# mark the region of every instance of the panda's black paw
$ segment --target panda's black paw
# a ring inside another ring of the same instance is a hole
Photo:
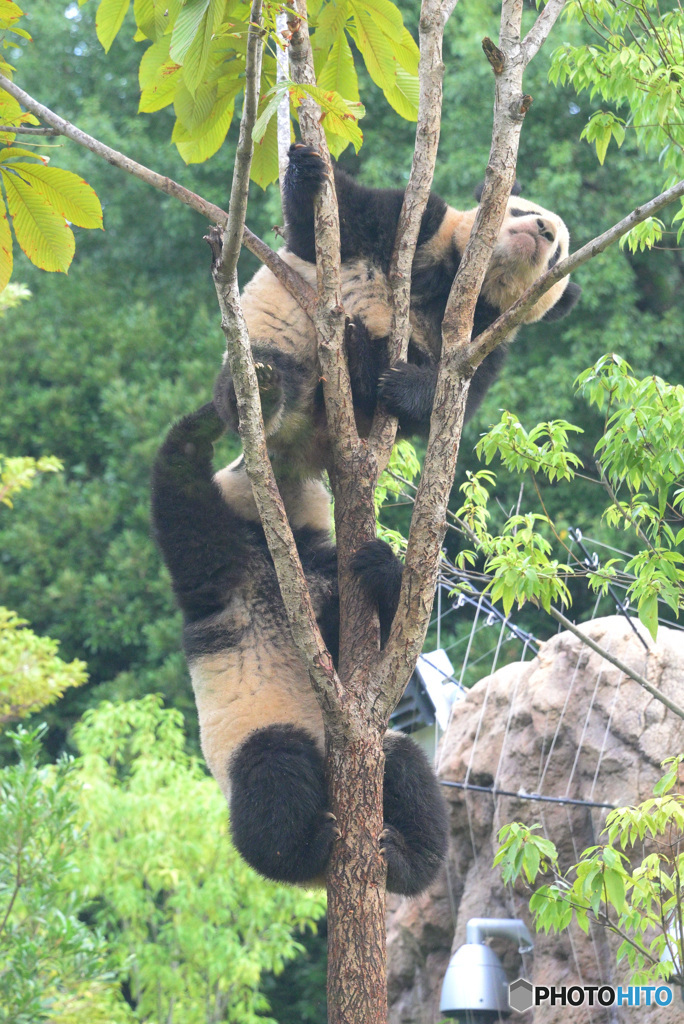
[[[177,422],[169,432],[160,453],[160,458],[170,459],[192,460],[200,454],[211,454],[213,442],[224,432],[224,425],[219,416],[213,402],[209,402]]]
[[[322,186],[327,174],[326,164],[317,150],[301,143],[294,143],[289,150],[289,164],[287,174],[291,187],[299,189],[304,187],[316,193]]]
[[[406,891],[407,885],[411,888],[408,880],[411,874],[411,857],[405,841],[398,829],[386,822],[379,837],[380,845],[380,852],[387,864],[387,888],[393,892],[400,892],[406,895],[413,894]]]
[[[377,396],[388,412],[398,417],[400,427],[407,432],[420,432],[429,424],[435,392],[437,376],[437,367],[431,363],[420,365],[400,361],[396,363],[380,377]]]
[[[274,416],[281,406],[283,395],[282,379],[280,371],[273,364],[261,362],[255,362],[255,369],[259,387],[263,419],[267,425],[270,419]]]
[[[378,538],[362,545],[351,558],[351,568],[369,595],[375,599],[400,585],[403,566],[394,553],[390,545]]]
[[[376,539],[363,544],[352,557],[351,568],[369,597],[376,602],[379,615],[381,647],[387,641],[398,604],[402,578],[403,565],[386,542]]]

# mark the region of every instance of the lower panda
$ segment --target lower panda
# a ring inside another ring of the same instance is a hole
[[[457,211],[432,192],[422,219],[412,271],[411,294],[411,334],[407,361],[390,368],[387,351],[392,309],[388,272],[404,191],[366,188],[336,166],[334,172],[340,219],[342,303],[349,318],[347,349],[354,404],[361,432],[379,400],[387,410],[398,416],[400,429],[407,434],[428,433],[441,349],[441,325],[451,287],[478,210]],[[263,266],[246,286],[242,301],[255,359],[262,366],[261,395],[270,454],[278,477],[315,474],[328,464],[327,434],[313,323],[271,272]],[[473,338],[480,334],[545,271],[569,254],[569,233],[560,216],[518,196],[509,198],[506,214],[475,310]],[[279,255],[313,287],[316,281],[313,204],[325,178],[325,166],[316,150],[298,144],[291,147],[283,189],[287,247]],[[528,312],[524,323],[560,319],[569,313],[579,298],[581,289],[566,278],[553,285]],[[515,331],[477,368],[470,386],[465,418],[473,415],[502,366]],[[223,420],[236,429],[237,413],[230,368],[225,362],[215,385],[215,401]]]
[[[226,428],[211,402],[173,425],[157,456],[152,477],[152,522],[184,619],[183,641],[197,706],[203,755],[230,804],[230,825],[235,846],[249,864],[266,877],[293,884],[321,880],[337,830],[329,810],[323,757],[324,737],[322,717],[305,668],[293,644],[274,569],[252,495],[251,487],[241,460],[213,473],[213,444]],[[388,733],[385,742],[384,813],[383,851],[388,865],[387,885],[390,891],[413,896],[429,886],[445,856],[447,843],[447,812],[438,783],[422,750],[404,734]],[[330,539],[331,516],[328,495],[320,479],[283,483],[281,489],[321,631],[333,658],[337,659],[339,636],[336,550]],[[398,601],[402,567],[387,545],[376,540],[359,549],[353,567],[370,597],[377,603],[382,641],[386,641]]]

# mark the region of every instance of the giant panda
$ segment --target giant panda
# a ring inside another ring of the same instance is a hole
[[[293,643],[275,572],[242,460],[213,473],[213,444],[226,428],[211,402],[173,425],[157,456],[152,475],[152,524],[184,618],[183,642],[197,705],[203,754],[212,773],[230,804],[230,825],[234,843],[246,861],[267,878],[298,884],[321,880],[337,830],[329,810],[324,765],[324,734],[322,717],[305,668]],[[447,842],[447,811],[436,779],[422,750],[404,734],[388,733],[385,742],[383,851],[388,865],[387,886],[393,892],[415,896],[432,881],[445,855]],[[330,536],[331,514],[328,495],[320,479],[281,482],[281,489],[322,635],[335,661],[338,651],[337,557]],[[355,554],[353,568],[370,597],[378,604],[382,643],[386,640],[397,604],[403,566],[382,541],[372,541]]]
[[[391,295],[387,274],[403,198],[403,190],[366,188],[336,166],[334,172],[340,219],[342,278],[342,303],[349,318],[347,345],[351,383],[358,423],[362,432],[379,399],[387,410],[398,416],[400,429],[407,434],[428,433],[441,347],[441,325],[449,293],[478,210],[457,211],[432,192],[422,219],[413,266],[411,288],[411,335],[407,362],[389,368],[386,344],[391,324]],[[244,289],[242,301],[255,359],[262,365],[262,406],[273,468],[280,477],[314,474],[327,465],[329,451],[313,323],[268,268],[262,267]],[[569,233],[561,217],[519,196],[509,198],[506,214],[476,306],[473,337],[479,335],[544,272],[569,253]],[[316,283],[313,202],[327,172],[317,150],[295,144],[291,149],[283,188],[287,247],[279,255],[313,287]],[[565,278],[544,294],[526,315],[524,323],[559,319],[569,313],[579,297],[580,288]],[[466,419],[473,415],[503,364],[514,330],[505,342],[489,355],[475,372],[469,391]],[[215,401],[221,415],[230,426],[237,427],[237,412],[230,369],[226,361],[215,384]]]

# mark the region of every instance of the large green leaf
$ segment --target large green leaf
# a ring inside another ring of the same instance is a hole
[[[75,248],[74,235],[64,221],[64,217],[53,208],[39,191],[16,174],[3,169],[2,174],[9,211],[12,217],[15,236],[26,256],[38,267],[45,270],[66,272],[72,260]]]
[[[318,78],[318,85],[323,89],[335,91],[346,99],[359,101],[358,80],[351,49],[344,33],[342,31],[337,37],[330,51],[328,59]]]
[[[314,51],[314,55],[317,60],[324,60],[330,48],[342,32],[349,16],[348,0],[338,0],[326,4],[317,22],[316,30],[312,38],[312,44]]]
[[[169,23],[168,0],[134,0],[134,14],[137,25],[146,38],[156,41],[163,36]]]
[[[12,244],[11,233],[4,204],[0,210],[0,292],[2,292],[10,279],[13,265]]]
[[[139,112],[153,112],[159,110],[173,102],[177,88],[182,84],[181,66],[169,59],[170,36],[166,35],[148,47],[141,60],[139,68],[139,83],[141,91]]]
[[[396,86],[392,89],[385,89],[384,94],[389,104],[404,118],[410,121],[417,121],[418,115],[419,93],[419,81],[415,76],[408,74],[402,67],[396,67]]]
[[[277,180],[279,171],[278,158],[277,123],[275,118],[271,118],[260,142],[255,143],[250,173],[251,179],[264,189],[271,183]]]
[[[130,0],[101,0],[96,16],[96,30],[98,39],[107,53],[121,27],[126,14],[130,5]]]
[[[182,124],[177,121],[172,134],[172,140],[177,147],[179,153],[186,164],[203,162],[216,153],[223,143],[231,123],[234,107],[234,95],[226,95],[218,98],[205,122],[193,132],[188,131]]]
[[[20,124],[22,112],[20,104],[11,96],[3,90],[0,90],[0,123],[7,125]],[[15,137],[15,133],[4,132],[0,134],[0,143],[7,143],[12,141]]]
[[[12,0],[0,0],[0,21],[8,26],[22,17],[25,12]]]
[[[194,94],[205,76],[209,62],[211,53],[213,36],[213,18],[212,5],[210,4],[201,21],[197,32],[186,52],[183,61],[183,80],[190,93]]]
[[[354,0],[354,8],[363,7],[369,11],[371,19],[377,27],[386,37],[397,42],[401,41],[404,29],[402,16],[398,8],[388,0]]]
[[[210,117],[217,98],[217,88],[216,84],[201,86],[193,95],[187,88],[184,83],[177,88],[174,104],[174,108],[178,122],[190,133],[194,132],[202,126]]]
[[[210,4],[210,0],[187,0],[179,13],[173,30],[170,51],[171,58],[178,63],[183,64],[185,56],[199,30],[204,16]]]
[[[93,229],[102,227],[102,210],[100,202],[93,188],[76,174],[61,168],[47,166],[41,162],[34,163],[14,162],[9,166],[15,170],[46,199],[50,206],[67,220],[80,227]]]
[[[157,70],[156,76],[142,89],[139,104],[139,112],[145,112],[150,113],[164,108],[174,101],[177,90],[182,84],[181,66],[169,60],[160,66]]]
[[[354,22],[353,27],[350,31],[363,57],[368,72],[374,83],[382,89],[393,89],[395,85],[395,70],[396,64],[391,41],[374,22],[362,6],[349,0],[354,12]]]
[[[399,42],[393,41],[391,42],[393,52],[400,66],[410,74],[417,77],[420,55],[419,49],[409,31],[404,28]]]
[[[263,98],[266,101],[257,119],[253,129],[252,136],[254,143],[260,143],[264,137],[269,124],[276,112],[284,94],[289,91],[289,82],[282,82],[273,87]]]
[[[28,150],[15,145],[0,149],[0,163],[2,163],[24,157],[43,163],[47,162],[47,158],[39,156],[35,151]]]

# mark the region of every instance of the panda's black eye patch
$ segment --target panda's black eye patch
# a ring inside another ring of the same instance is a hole
[[[548,263],[548,269],[554,268],[560,257],[561,248],[559,243],[554,253],[550,259]]]
[[[528,216],[541,216],[541,214],[535,211],[531,211],[518,209],[511,209],[508,211],[511,216],[517,217]]]

